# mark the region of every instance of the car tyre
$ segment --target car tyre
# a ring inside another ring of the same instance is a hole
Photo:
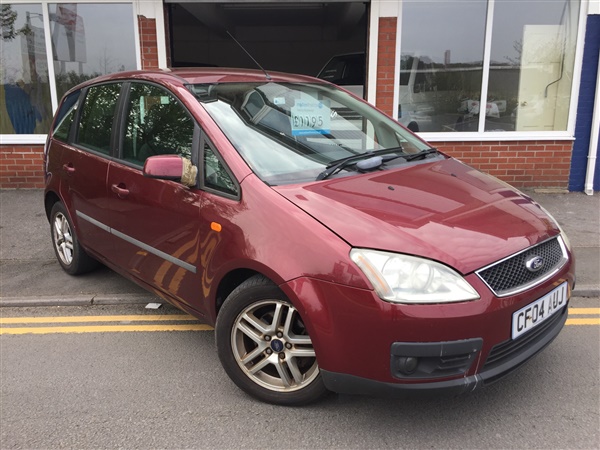
[[[321,377],[313,346],[303,321],[298,312],[280,289],[264,276],[258,275],[248,279],[235,289],[226,299],[218,315],[216,325],[216,343],[219,357],[226,372],[236,385],[251,396],[268,403],[290,406],[297,406],[313,402],[324,396],[327,392]]]
[[[64,205],[60,202],[56,202],[52,208],[50,218],[51,233],[53,246],[57,259],[63,269],[68,273],[72,275],[82,274],[91,271],[98,265],[97,261],[88,255],[80,245],[75,230]]]

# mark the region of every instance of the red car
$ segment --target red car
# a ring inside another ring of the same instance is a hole
[[[214,68],[188,70],[127,72],[94,79],[70,90],[63,98],[45,148],[46,180],[45,205],[58,262],[69,274],[80,274],[102,263],[215,328],[218,353],[226,372],[241,389],[263,401],[288,405],[312,402],[328,392],[394,395],[412,391],[466,392],[496,381],[523,364],[557,337],[567,318],[567,306],[574,283],[574,265],[569,243],[557,223],[538,204],[504,183],[443,154],[370,105],[328,82],[309,77],[256,71]]]

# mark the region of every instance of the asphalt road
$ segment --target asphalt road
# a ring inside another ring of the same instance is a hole
[[[585,448],[600,448],[600,329],[597,299],[572,299],[571,308],[597,308],[590,317],[596,325],[569,325],[545,351],[511,377],[468,396],[402,400],[332,394],[320,403],[301,408],[286,408],[259,403],[238,390],[226,376],[217,359],[213,331],[125,331],[144,326],[174,323],[189,327],[199,323],[183,319],[180,312],[168,306],[152,312],[141,305],[125,307],[110,306],[33,308],[2,308],[0,344],[1,405],[0,414],[0,445],[1,449],[98,448],[278,448],[474,448]],[[80,333],[6,334],[17,328],[44,333],[51,327],[77,326]],[[96,326],[117,327],[121,332],[101,332]],[[78,323],[55,322],[66,316],[74,316]],[[95,316],[86,323],[80,316]]]

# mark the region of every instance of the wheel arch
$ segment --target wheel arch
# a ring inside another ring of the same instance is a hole
[[[60,197],[53,191],[50,191],[45,194],[44,203],[45,210],[48,221],[50,221],[50,217],[51,213],[53,207],[56,203],[61,201]]]
[[[220,310],[227,297],[241,284],[248,279],[256,275],[262,275],[271,280],[272,282],[272,279],[260,272],[249,268],[238,268],[233,270],[232,270],[225,274],[220,281],[215,294],[214,309],[213,317],[215,321]]]
[[[222,277],[216,289],[213,304],[212,318],[215,324],[216,319],[223,304],[229,295],[239,286],[251,277],[258,275],[262,276],[271,282],[275,286],[277,286],[296,307],[300,307],[303,311],[304,305],[296,305],[297,302],[295,298],[290,298],[289,294],[283,287],[286,282],[278,277],[278,274],[274,274],[269,270],[265,268],[250,268],[244,267],[231,270]]]
[[[248,279],[236,288],[224,304],[215,327],[215,339],[219,358],[225,370],[233,382],[248,394],[265,402],[282,405],[302,405],[315,401],[324,396],[327,392],[321,377],[315,354],[306,354],[312,346],[308,335],[308,341],[299,339],[299,335],[306,335],[306,328],[301,324],[302,319],[291,313],[294,309],[286,295],[271,279],[260,273]],[[270,345],[271,338],[278,346]],[[264,326],[255,326],[258,320]],[[254,370],[248,369],[258,363]],[[278,309],[282,314],[274,314]],[[252,321],[247,315],[254,316]],[[262,337],[257,340],[257,333]]]

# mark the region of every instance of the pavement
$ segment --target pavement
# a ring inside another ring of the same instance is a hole
[[[57,262],[51,245],[50,230],[44,211],[42,190],[0,190],[0,307],[33,306],[69,306],[150,303],[163,301],[105,267],[88,274],[74,277],[65,273]],[[573,293],[574,297],[600,297],[600,193],[590,196],[583,193],[571,193],[554,190],[525,190],[527,194],[548,210],[556,219],[569,237],[575,254],[577,283]]]

